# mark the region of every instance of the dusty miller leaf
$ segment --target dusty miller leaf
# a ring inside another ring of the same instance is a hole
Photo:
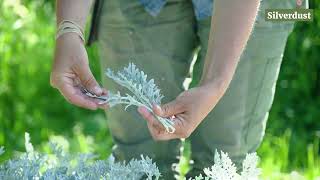
[[[243,166],[241,174],[241,180],[257,180],[260,178],[258,178],[261,173],[261,170],[258,168],[256,168],[258,164],[258,155],[257,157],[256,153],[249,153],[251,154],[247,154],[246,157],[243,162],[242,166]]]
[[[130,91],[132,95],[128,94],[121,96],[120,92],[115,93],[109,92],[106,103],[108,103],[110,107],[112,107],[118,104],[122,104],[126,105],[125,109],[132,105],[137,106],[143,106],[147,108],[152,113],[152,104],[161,104],[161,100],[163,96],[160,92],[160,90],[155,83],[153,79],[149,80],[147,79],[147,75],[142,71],[139,70],[133,63],[129,63],[128,67],[126,67],[122,70],[115,73],[111,69],[107,69],[105,74],[114,81],[118,84],[124,87]],[[175,130],[173,122],[169,119],[160,117],[155,115],[159,121],[165,128],[169,132],[173,133]]]

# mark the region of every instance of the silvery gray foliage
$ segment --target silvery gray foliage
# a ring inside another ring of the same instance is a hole
[[[43,154],[36,152],[30,142],[30,138],[28,132],[25,135],[25,142],[26,152],[22,154],[18,157],[12,160],[8,160],[4,164],[0,165],[0,179],[11,180],[134,180],[145,179],[150,180],[155,179],[159,179],[161,175],[156,165],[149,157],[145,157],[141,155],[141,159],[132,159],[129,163],[121,162],[116,162],[114,157],[112,155],[106,160],[95,160],[96,156],[92,154],[82,154],[72,155],[63,151],[61,147],[55,144],[51,143],[50,146],[52,154]],[[228,154],[221,151],[219,154],[216,150],[214,162],[216,163],[212,167],[204,169],[204,174],[190,179],[193,180],[258,180],[260,173],[260,169],[256,167],[258,162],[258,156],[254,153],[248,154],[243,162],[243,170],[239,175],[236,171],[236,168],[228,156]],[[4,148],[0,147],[0,154],[4,152]]]
[[[153,79],[149,80],[147,78],[147,74],[137,68],[135,64],[129,63],[128,67],[126,67],[122,70],[115,73],[110,69],[107,69],[105,74],[110,78],[120,85],[128,89],[133,95],[127,94],[123,97],[118,90],[117,94],[109,91],[106,103],[108,103],[110,107],[114,106],[118,104],[122,104],[126,105],[125,109],[132,105],[137,106],[143,106],[147,108],[152,113],[152,104],[161,104],[161,100],[163,96],[160,92],[160,90],[155,83]],[[159,121],[165,128],[168,132],[173,133],[175,130],[173,122],[169,119],[156,116]]]
[[[0,166],[0,179],[13,180],[19,179],[24,180],[35,179],[39,179],[40,175],[40,168],[41,168],[40,164],[44,163],[45,159],[46,159],[44,156],[33,151],[33,149],[32,145],[28,142],[29,138],[29,134],[26,134],[25,137],[26,141],[25,145],[26,149],[26,153],[22,154],[19,158],[13,160],[9,160],[4,164]]]
[[[259,158],[258,157],[256,154],[257,153],[250,153],[249,155],[248,153],[242,165],[241,180],[248,180],[246,179],[253,180],[258,180],[259,175],[261,174],[261,170],[259,168],[255,168],[257,167]]]
[[[259,178],[260,173],[261,173],[259,168],[257,168],[258,160],[258,156],[254,153],[249,153],[246,157],[242,164],[243,169],[241,173],[239,175],[235,166],[229,157],[228,154],[221,151],[220,153],[216,151],[215,153],[214,164],[212,167],[206,168],[204,170],[204,175],[206,176],[200,175],[190,180],[258,180]]]
[[[122,180],[126,179],[131,180],[146,179],[150,180],[155,179],[159,179],[160,173],[156,165],[149,157],[145,157],[141,155],[141,159],[133,159],[128,163],[124,163],[115,162],[114,156],[110,156],[108,160],[95,160],[95,156],[91,154],[83,154],[73,155],[66,153],[58,146],[54,144],[51,144],[51,148],[52,154],[42,154],[34,151],[32,144],[29,141],[29,134],[26,133],[25,137],[26,143],[25,141],[26,152],[22,154],[18,157],[12,160],[8,160],[4,164],[0,165],[0,179],[11,180]],[[0,148],[0,152],[4,152],[3,148]]]

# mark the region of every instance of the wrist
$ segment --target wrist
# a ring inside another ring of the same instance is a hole
[[[227,89],[229,85],[230,81],[225,77],[217,77],[212,79],[204,80],[202,79],[199,85],[205,92],[205,94],[207,94],[206,98],[211,101],[216,101],[216,100],[221,98]]]
[[[204,87],[209,90],[215,90],[224,91],[228,86],[230,81],[228,77],[229,76],[217,76],[219,77],[209,78],[202,78],[200,81],[199,85]]]
[[[69,43],[71,42],[79,44],[84,44],[83,40],[76,34],[74,33],[66,33],[60,36],[56,39],[56,44],[58,45],[62,43],[69,42]]]
[[[85,41],[84,32],[81,27],[81,26],[76,23],[76,22],[69,20],[62,20],[64,21],[60,22],[57,28],[56,37],[56,39],[58,39],[62,36],[66,34],[75,34],[81,39],[84,44]]]

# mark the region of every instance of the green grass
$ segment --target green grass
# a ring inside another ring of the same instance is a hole
[[[300,174],[300,178],[304,177],[306,179],[315,179],[320,177],[320,157],[318,153],[319,151],[319,137],[315,137],[314,142],[309,144],[300,140],[292,142],[291,135],[291,131],[287,130],[283,135],[279,137],[266,134],[267,135],[261,146],[258,150],[258,154],[261,158],[261,163],[260,165],[263,171],[262,177],[266,179],[292,179],[294,175]],[[290,150],[296,146],[304,146],[306,151],[299,153],[294,154],[293,157],[290,157]],[[305,164],[301,164],[296,161],[298,159],[304,160]]]

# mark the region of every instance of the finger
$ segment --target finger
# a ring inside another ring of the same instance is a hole
[[[96,95],[101,96],[103,92],[103,90],[99,85],[95,79],[90,69],[88,64],[80,64],[75,66],[75,71],[79,77],[80,80],[82,85],[89,91],[92,93],[94,93]]]
[[[149,113],[146,114],[143,109],[143,108],[138,109],[138,110],[142,116],[146,119],[148,128],[150,133],[150,134],[155,141],[158,141],[159,140],[158,136],[166,131],[164,129],[160,124],[158,126],[157,122],[158,121],[152,118],[154,117],[151,117]],[[150,117],[150,118],[148,117],[149,115]]]
[[[106,101],[101,101],[97,103],[99,108],[105,110],[109,107],[109,106]]]
[[[101,96],[107,96],[108,95],[108,91],[106,89],[102,88],[102,92]]]
[[[183,116],[179,114],[180,115],[178,115],[174,118],[171,120],[173,121],[175,130],[174,134],[178,135],[177,136],[177,137],[182,138],[187,138],[191,135],[192,131],[190,130],[193,129],[189,127],[186,121]]]
[[[71,73],[51,73],[50,78],[50,84],[53,88],[57,88],[57,89],[62,85],[66,83],[72,84],[74,83],[74,79],[76,79],[76,78],[75,74]]]
[[[109,107],[109,106],[106,100],[101,99],[99,98],[95,98],[88,96],[89,98],[90,99],[97,103],[98,107],[99,108],[105,110]],[[101,96],[106,97],[108,96],[108,93],[106,89],[102,88],[102,92]],[[80,80],[78,84],[79,88],[83,89],[82,88],[84,87],[80,84]],[[85,92],[84,94],[86,94]]]
[[[105,110],[109,107],[109,106],[106,101],[102,100],[104,101],[100,101],[99,99],[98,106],[99,108]],[[102,88],[102,92],[101,96],[103,96],[107,97],[108,95],[108,93],[106,89]]]
[[[170,117],[172,116],[183,112],[183,104],[179,102],[176,100],[175,100],[161,106],[157,105],[153,105],[153,110],[156,115],[163,117]]]
[[[144,107],[138,107],[138,111],[141,115],[147,122],[148,124],[152,125],[152,127],[158,130],[163,131],[164,129],[163,125],[155,118],[153,114]]]
[[[176,134],[168,133],[168,132],[164,130],[166,129],[159,130],[159,129],[154,127],[152,124],[148,123],[147,122],[148,128],[152,137],[155,141],[161,141],[173,139],[179,138]]]
[[[165,141],[174,139],[178,139],[180,138],[177,134],[164,132],[162,133],[157,135],[156,138],[157,141]]]
[[[107,103],[103,102],[99,102],[98,104],[98,108],[104,110],[105,110],[110,107],[109,106]]]
[[[58,88],[61,93],[67,100],[69,102],[72,104],[77,105],[77,106],[93,110],[96,110],[98,106],[97,102],[94,101],[87,97],[77,88],[71,85],[72,84],[65,83]]]
[[[145,107],[139,107],[138,110],[138,112],[142,115],[144,119],[146,119],[148,123],[147,123],[150,133],[154,140],[161,141],[175,139],[180,138],[180,136],[178,134],[174,133],[168,133],[160,122],[154,117],[152,113],[148,111]]]
[[[152,124],[148,123],[147,124],[148,128],[151,135],[153,139],[157,141],[158,140],[158,136],[162,133],[163,133],[163,131],[158,129],[159,128],[154,127]]]

